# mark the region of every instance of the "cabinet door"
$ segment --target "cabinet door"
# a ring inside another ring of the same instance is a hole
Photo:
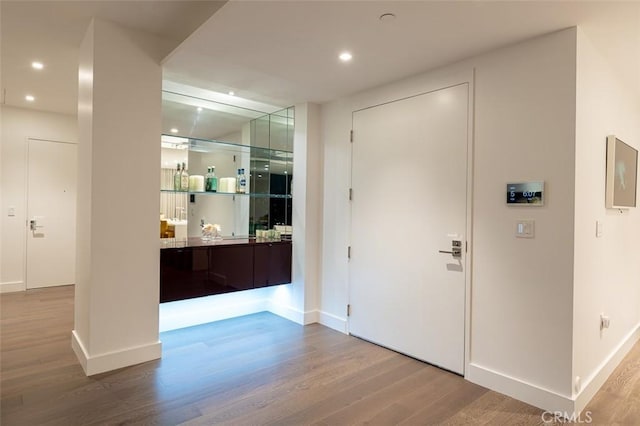
[[[253,288],[253,273],[254,253],[253,246],[249,245],[239,245],[235,246],[226,246],[212,247],[210,250],[210,261],[209,280],[213,285],[215,289],[220,289],[219,293],[249,289]]]
[[[270,258],[271,248],[271,244],[256,244],[254,247],[254,287],[257,288],[264,287],[269,285]]]
[[[269,273],[269,278],[268,285],[275,285],[291,283],[292,273],[292,244],[289,242],[283,242],[279,243],[271,244],[270,250]]]
[[[256,288],[261,287],[291,283],[292,246],[290,242],[279,242],[277,243],[265,243],[255,245],[254,272],[254,285]]]
[[[165,302],[185,299],[202,296],[208,294],[207,286],[208,264],[207,248],[184,248],[182,249],[162,249],[160,259],[161,268],[160,275],[160,302]]]

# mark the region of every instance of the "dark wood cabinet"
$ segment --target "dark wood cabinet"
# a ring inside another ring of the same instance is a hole
[[[208,254],[206,248],[189,248],[166,250],[161,250],[160,295],[160,300],[164,301],[179,300],[189,298],[202,296],[208,293]]]
[[[268,244],[262,244],[254,247],[254,285],[256,288],[268,286],[269,278],[269,274],[270,266],[269,268],[271,248]]]
[[[253,271],[254,249],[252,245],[241,245],[235,246],[217,247],[209,249],[209,278],[216,287],[221,289],[221,292],[228,292],[241,290],[245,290],[253,288]]]
[[[291,273],[292,253],[290,245],[277,243],[266,243],[264,244],[255,246],[254,263],[254,287],[262,287],[283,284],[291,282]]]
[[[245,243],[221,243],[199,246],[175,247],[161,248],[160,301],[165,302],[225,293],[282,284],[291,283],[292,245],[291,241],[285,241],[264,243],[250,240]]]

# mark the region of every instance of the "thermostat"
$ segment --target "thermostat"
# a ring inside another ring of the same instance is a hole
[[[508,205],[523,205],[540,206],[544,205],[544,181],[539,182],[508,183],[506,187],[506,199]]]

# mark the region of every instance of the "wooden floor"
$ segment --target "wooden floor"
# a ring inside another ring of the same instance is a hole
[[[316,324],[304,327],[267,313],[262,313],[161,334],[163,359],[91,377],[85,376],[71,349],[70,334],[73,324],[73,286],[1,295],[1,425],[177,424],[290,425],[339,425],[362,424],[392,425],[445,424],[529,425],[542,424],[541,410],[473,384],[458,376]],[[640,424],[640,345],[636,345],[588,407],[594,424]]]

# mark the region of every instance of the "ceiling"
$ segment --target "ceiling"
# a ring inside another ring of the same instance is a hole
[[[640,95],[640,2],[542,1],[262,1],[232,1],[227,3],[165,60],[165,78],[222,92],[232,90],[239,96],[283,106],[305,101],[324,102],[454,62],[477,54],[550,32],[577,25],[583,25],[610,39],[616,50],[607,48],[604,54],[612,56],[613,63],[625,64],[619,70],[623,78],[630,80]],[[337,60],[341,50],[349,50],[354,56],[348,65]],[[378,19],[385,13],[393,13],[397,17],[389,22]]]
[[[614,64],[625,64],[616,68],[623,80],[640,95],[640,2],[590,1],[513,1],[509,2],[473,1],[257,1],[233,0],[227,3],[206,1],[45,1],[39,2],[2,0],[1,4],[2,66],[2,86],[6,91],[6,104],[75,114],[76,107],[78,47],[92,15],[174,40],[177,47],[163,62],[165,78],[176,82],[223,93],[233,90],[236,96],[282,107],[305,101],[324,102],[457,61],[486,51],[575,25],[581,25],[608,40],[601,53]],[[352,51],[353,61],[340,63],[336,57],[343,50]],[[42,60],[47,66],[38,73],[29,67],[32,60]],[[33,92],[37,101],[28,105],[23,99],[26,92]],[[379,15],[392,12],[397,18],[381,22]]]
[[[3,102],[9,105],[72,114],[77,114],[77,84],[79,47],[92,18],[96,17],[116,23],[124,27],[148,32],[169,41],[169,46],[176,47],[225,3],[221,1],[203,1],[173,0],[151,1],[61,1],[1,0],[0,5],[0,45],[1,61],[0,74],[3,92]],[[32,61],[40,61],[46,66],[38,72],[31,68]],[[31,103],[24,99],[26,94],[32,94],[37,99]]]

